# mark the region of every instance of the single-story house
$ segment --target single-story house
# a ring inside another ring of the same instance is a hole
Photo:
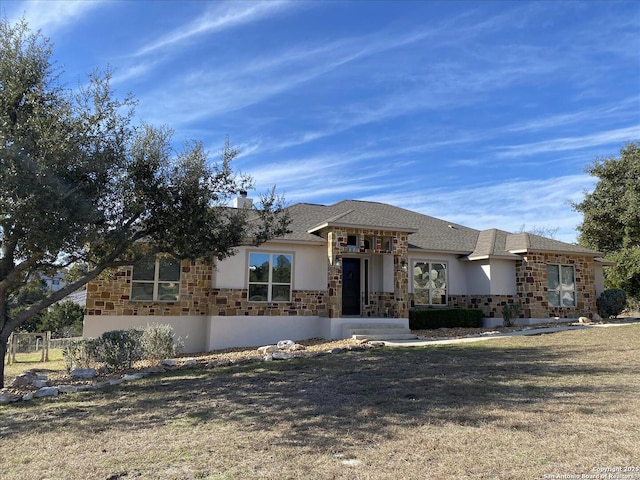
[[[603,267],[611,264],[597,251],[528,233],[515,234],[496,229],[481,231],[383,203],[348,200],[331,205],[300,203],[287,207],[291,220],[290,233],[257,246],[238,245],[236,255],[214,264],[202,261],[181,261],[162,255],[147,263],[119,269],[88,284],[83,335],[97,337],[104,331],[159,323],[170,324],[183,339],[186,352],[272,343],[282,339],[344,338],[346,325],[396,322],[408,328],[409,309],[416,307],[461,307],[481,309],[487,326],[502,324],[501,307],[512,302],[521,304],[521,323],[534,323],[552,318],[568,319],[595,314],[597,296],[604,290]],[[238,209],[251,200],[240,196],[233,205]]]

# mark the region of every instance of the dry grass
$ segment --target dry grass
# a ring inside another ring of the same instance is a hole
[[[311,478],[315,479],[462,478],[501,479],[593,474],[595,468],[640,465],[640,326],[624,326],[503,339],[484,343],[423,348],[373,350],[282,362],[256,363],[206,370],[182,370],[104,390],[0,406],[0,476],[4,479],[182,479]]]

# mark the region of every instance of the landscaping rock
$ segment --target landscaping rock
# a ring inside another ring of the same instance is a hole
[[[601,316],[597,313],[594,313],[592,316],[592,320],[595,322],[599,322],[603,320]]]
[[[85,369],[81,368],[76,368],[70,372],[70,374],[72,378],[81,379],[90,379],[94,378],[97,374],[97,371],[93,368],[89,368]]]
[[[185,358],[182,365],[183,368],[189,368],[193,367],[197,365],[197,360],[196,362],[195,358]]]
[[[34,393],[32,392],[28,392],[28,393],[22,396],[22,400],[25,401],[29,401],[33,399],[34,395]]]
[[[20,395],[14,394],[10,392],[4,392],[0,393],[0,404],[3,404],[15,402],[21,399],[22,398]]]
[[[332,354],[339,354],[343,352],[344,351],[340,348],[335,348],[328,350],[327,353]]]
[[[274,360],[272,352],[264,356],[264,361],[265,361],[269,362]]]
[[[37,379],[33,382],[33,386],[37,388],[41,388],[43,387],[50,386],[48,379]]]
[[[307,350],[306,349],[306,347],[304,345],[298,344],[297,343],[293,345],[290,350],[295,351]]]
[[[75,393],[78,391],[78,387],[74,385],[58,385],[58,389],[59,393],[63,393],[66,394],[71,393]]]
[[[57,387],[43,387],[39,389],[34,393],[34,397],[37,398],[48,396],[56,396],[60,393]]]
[[[162,366],[169,367],[173,367],[177,366],[177,364],[176,360],[172,359],[164,359],[161,363]]]
[[[579,323],[585,323],[583,324],[590,323],[590,320],[586,317],[582,316],[578,318]]]
[[[141,373],[123,375],[122,380],[125,381],[131,381],[140,379],[144,378],[148,375],[147,374],[140,372]]]
[[[48,386],[48,376],[39,374],[31,370],[29,370],[17,376],[12,383],[11,386],[16,388],[30,386],[35,386],[39,388],[46,386]]]
[[[278,342],[277,343],[277,348],[281,350],[288,350],[292,348],[295,344],[295,342],[291,340],[282,340]]]
[[[386,344],[382,341],[369,341],[366,345],[372,348],[378,348],[386,346],[384,345]]]
[[[268,354],[270,354],[276,351],[278,346],[274,345],[266,345],[258,348],[257,351],[259,355],[264,356]]]
[[[94,390],[96,389],[95,385],[90,385],[86,384],[88,385],[78,385],[76,386],[77,392],[88,391]]]

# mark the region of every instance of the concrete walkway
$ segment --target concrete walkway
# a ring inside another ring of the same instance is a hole
[[[600,328],[626,326],[640,324],[640,319],[634,318],[630,318],[616,323],[592,324],[564,326],[544,327],[523,327],[523,329],[504,333],[494,332],[486,332],[482,334],[459,338],[445,338],[430,340],[421,339],[415,340],[395,340],[383,341],[384,345],[388,347],[417,347],[477,342],[517,336],[526,336],[548,334],[564,331],[573,330],[583,330],[591,328]]]

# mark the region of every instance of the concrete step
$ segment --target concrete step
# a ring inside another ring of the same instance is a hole
[[[378,333],[373,334],[358,334],[352,335],[351,339],[360,340],[406,340],[417,339],[418,337],[411,333],[394,333],[390,334]]]

